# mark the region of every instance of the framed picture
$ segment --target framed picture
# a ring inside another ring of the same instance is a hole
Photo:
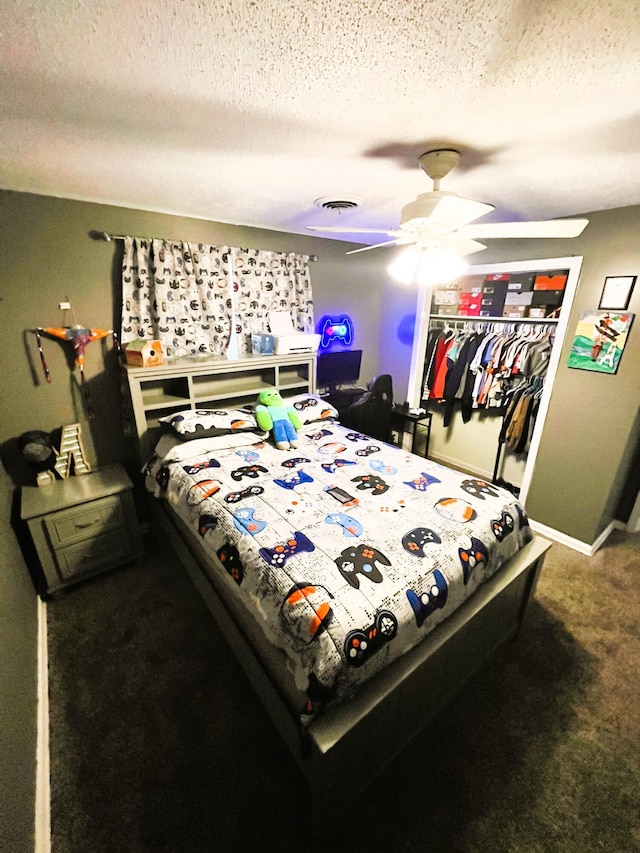
[[[628,307],[630,299],[636,280],[636,276],[619,276],[617,277],[606,277],[604,286],[600,300],[599,309],[603,310],[624,311]]]
[[[633,319],[635,314],[627,312],[600,311],[583,312],[577,326],[567,366],[573,368],[609,374],[616,373]]]

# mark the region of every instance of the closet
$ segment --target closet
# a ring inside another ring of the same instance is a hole
[[[462,278],[445,287],[422,291],[419,295],[409,391],[410,406],[432,412],[432,441],[429,457],[510,488],[524,500],[533,469],[577,283],[582,258],[570,257],[472,267]]]

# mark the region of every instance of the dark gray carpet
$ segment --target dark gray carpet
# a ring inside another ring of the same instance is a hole
[[[305,790],[294,765],[206,609],[168,547],[156,540],[144,561],[68,591],[48,605],[53,853],[298,851],[314,849],[305,826]],[[640,536],[615,533],[592,559],[556,544],[552,547],[519,640],[500,652],[426,732],[404,753],[357,804],[340,832],[328,829],[325,838],[316,839],[317,849],[333,851],[452,853],[576,853],[640,851]]]

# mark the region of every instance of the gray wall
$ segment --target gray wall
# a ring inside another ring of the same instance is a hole
[[[88,459],[93,465],[123,460],[133,475],[138,467],[128,442],[122,438],[118,370],[114,353],[95,341],[85,352],[85,373],[96,418],[89,422],[85,419],[76,383],[71,378],[68,346],[43,338],[43,346],[53,381],[45,383],[32,328],[62,325],[59,302],[71,301],[77,323],[97,328],[118,327],[121,242],[107,243],[89,238],[90,231],[153,236],[315,254],[320,258],[312,267],[316,316],[351,314],[357,331],[353,345],[363,349],[362,380],[372,378],[378,367],[377,343],[383,275],[377,265],[355,264],[344,254],[353,245],[161,214],[18,193],[0,192],[0,236],[3,252],[0,288],[0,365],[3,380],[0,386],[0,450],[2,455],[0,539],[1,576],[0,595],[0,733],[0,849],[19,853],[33,849],[33,819],[36,721],[36,599],[33,585],[9,520],[11,503],[17,484],[33,482],[33,475],[17,454],[17,438],[28,429],[55,430],[64,424],[81,422]]]
[[[2,316],[3,334],[0,338],[0,362],[5,368],[5,380],[0,390],[1,399],[5,402],[0,437],[2,442],[29,429],[53,430],[61,425],[84,420],[76,383],[70,380],[69,346],[43,338],[43,346],[52,379],[49,385],[44,380],[34,334],[28,331],[38,326],[61,326],[60,301],[71,301],[77,323],[97,328],[114,328],[119,324],[121,241],[109,243],[89,238],[92,230],[163,237],[286,251],[299,251],[320,256],[312,268],[316,315],[351,313],[357,329],[353,346],[364,348],[363,379],[371,378],[378,362],[377,343],[381,285],[380,267],[355,263],[344,254],[353,245],[320,239],[208,222],[187,218],[5,191],[0,194],[3,255]],[[90,424],[83,424],[83,433],[101,465],[121,458],[126,451],[121,434],[118,395],[118,375],[115,356],[99,341],[91,344],[85,352],[85,372],[96,417]]]
[[[94,230],[317,254],[320,260],[311,267],[317,315],[351,313],[357,331],[354,346],[364,348],[363,381],[382,371],[392,373],[396,400],[405,400],[411,349],[411,319],[415,309],[416,292],[390,283],[384,269],[390,253],[382,249],[346,258],[348,244],[136,210],[16,193],[0,192],[0,235],[2,246],[0,365],[3,381],[0,385],[0,445],[5,471],[0,479],[3,512],[0,527],[2,566],[2,602],[0,614],[0,668],[2,675],[0,726],[4,738],[0,774],[0,848],[15,851],[32,849],[33,785],[35,742],[35,695],[36,601],[29,575],[9,524],[9,508],[15,486],[33,479],[16,454],[17,436],[29,429],[54,430],[67,423],[81,421],[90,462],[102,464],[122,459],[133,474],[138,468],[121,430],[118,370],[114,354],[96,341],[86,351],[86,374],[96,417],[92,422],[85,421],[65,347],[54,341],[43,341],[53,382],[44,382],[34,335],[29,331],[38,326],[61,324],[58,302],[71,301],[77,322],[96,328],[111,328],[118,323],[121,244],[91,240],[89,232]],[[584,542],[592,542],[616,512],[631,480],[632,456],[638,442],[640,327],[635,324],[617,376],[603,376],[560,368],[527,507],[532,517]],[[583,271],[570,322],[573,327],[581,310],[597,307],[604,276],[640,273],[640,208],[593,214],[585,235],[571,243],[571,251],[584,255]],[[483,253],[482,262],[531,259],[565,254],[554,241],[507,243]],[[634,293],[631,310],[640,311],[640,284]]]
[[[11,489],[6,472],[0,468],[0,850],[15,853],[26,853],[33,850],[34,838],[34,798],[37,682],[36,673],[36,600],[29,575],[25,568],[17,541],[9,522],[11,511]]]
[[[527,501],[527,510],[532,518],[582,542],[592,544],[614,518],[621,518],[621,507],[628,505],[628,493],[637,493],[640,483],[638,469],[632,463],[638,445],[640,392],[640,281],[636,284],[628,310],[636,315],[618,371],[614,376],[572,369],[566,366],[576,326],[582,312],[597,309],[606,276],[640,275],[640,206],[588,214],[589,224],[581,236],[563,244],[564,252],[558,250],[559,241],[503,241],[482,253],[482,262],[524,260],[572,254],[583,256],[580,280],[569,319],[569,325]]]

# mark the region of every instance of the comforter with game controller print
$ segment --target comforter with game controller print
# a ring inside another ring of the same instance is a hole
[[[324,707],[346,700],[362,682],[421,641],[532,537],[524,511],[512,493],[348,429],[336,423],[300,430],[298,447],[284,452],[252,432],[179,443],[163,436],[146,468],[148,490],[167,499],[215,558],[218,570],[262,627],[265,639],[284,650],[296,683],[307,697],[299,717],[305,725]]]

